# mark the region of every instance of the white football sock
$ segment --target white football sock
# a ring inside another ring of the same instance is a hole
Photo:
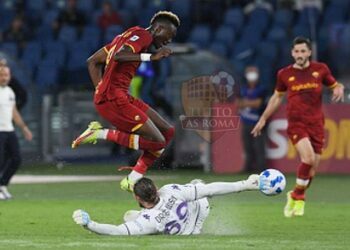
[[[100,139],[106,140],[107,138],[107,134],[109,130],[107,129],[101,129],[97,131],[97,138]]]
[[[128,178],[131,182],[135,183],[144,176],[143,175],[143,174],[137,172],[133,170],[128,176]]]

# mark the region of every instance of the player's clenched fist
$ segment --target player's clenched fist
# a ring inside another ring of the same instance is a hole
[[[80,209],[74,211],[72,217],[76,224],[83,226],[87,226],[90,222],[90,217],[88,213]]]
[[[159,51],[154,54],[152,54],[151,59],[152,61],[156,61],[169,56],[172,52],[169,48],[162,47]]]

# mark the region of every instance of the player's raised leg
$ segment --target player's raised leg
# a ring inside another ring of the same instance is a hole
[[[165,149],[161,149],[156,151],[148,150],[144,151],[133,168],[131,173],[129,174],[127,178],[123,179],[121,183],[121,188],[124,190],[131,191],[134,183],[138,180],[143,177],[149,167],[151,167],[154,162],[160,157],[164,150]],[[165,141],[165,146],[169,144],[174,135],[175,129],[152,108],[148,108],[146,113],[160,132],[164,137]]]
[[[305,191],[308,187],[311,179],[312,169],[316,161],[316,155],[309,139],[305,137],[298,141],[295,145],[301,159],[301,163],[298,167],[297,172],[296,184],[294,190],[287,193],[287,203],[284,209],[284,215],[287,217],[292,217],[293,215],[298,216],[304,216],[305,198]]]
[[[129,102],[121,106],[118,105],[117,101],[113,102],[104,102],[106,103],[95,105],[97,110],[101,116],[118,129],[105,129],[97,122],[91,122],[87,130],[83,132],[80,136],[73,141],[72,145],[73,149],[82,144],[91,143],[96,144],[98,139],[107,140],[132,149],[139,150],[151,150],[156,151],[165,148],[165,138],[145,112],[148,105],[143,104],[142,109],[137,105],[140,101],[136,102],[133,98],[129,96]]]

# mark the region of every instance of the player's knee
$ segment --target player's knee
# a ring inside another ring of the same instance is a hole
[[[302,158],[302,161],[307,164],[312,165],[314,165],[316,162],[315,154],[311,152],[309,153],[305,153]]]
[[[165,137],[161,134],[158,135],[154,137],[154,141],[160,143],[158,144],[163,145],[164,148],[166,142]]]

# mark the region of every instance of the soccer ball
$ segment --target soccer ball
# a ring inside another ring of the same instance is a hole
[[[280,194],[284,189],[286,185],[286,179],[284,175],[279,171],[275,169],[267,169],[260,173],[260,186],[259,188],[262,193],[269,196]]]

